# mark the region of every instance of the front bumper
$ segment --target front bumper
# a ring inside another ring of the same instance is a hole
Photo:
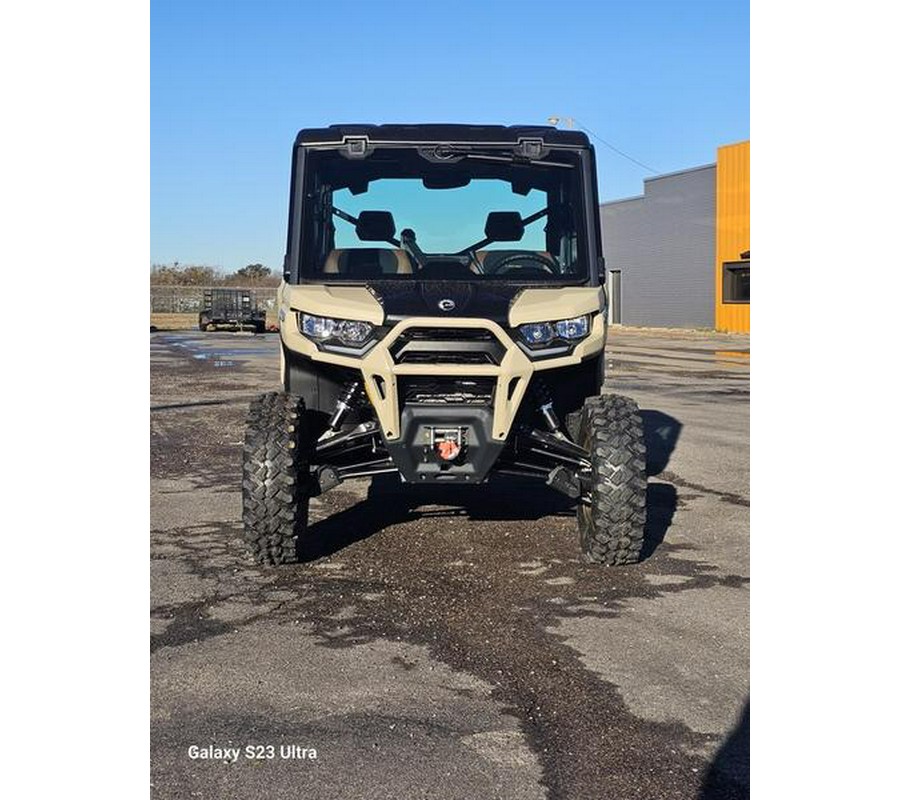
[[[335,316],[335,308],[327,309],[318,301],[318,293],[310,293],[311,303],[304,302],[304,290],[297,286],[286,306],[281,328],[282,341],[287,349],[313,360],[360,371],[369,401],[374,409],[386,446],[411,444],[404,428],[419,416],[403,415],[406,407],[400,385],[406,379],[433,377],[452,381],[487,380],[492,384],[492,398],[487,416],[480,411],[473,415],[479,429],[483,428],[485,443],[502,446],[508,439],[519,408],[535,372],[576,365],[601,351],[606,342],[606,325],[603,313],[593,313],[591,332],[566,355],[532,361],[502,326],[488,319],[470,318],[412,317],[396,323],[382,339],[359,357],[319,349],[315,343],[301,334],[296,321],[296,311]],[[491,359],[492,363],[446,363],[438,353],[430,363],[409,363],[398,359],[398,338],[417,329],[478,332],[488,332],[498,345]],[[471,406],[456,407],[457,416],[472,414]],[[441,407],[440,418],[454,406]],[[373,315],[371,321],[377,325],[382,321]],[[346,309],[339,316],[350,317]],[[356,318],[366,318],[361,312]]]
[[[405,481],[412,483],[447,482],[478,483],[483,481],[505,446],[505,442],[492,439],[492,411],[488,408],[457,406],[436,407],[406,405],[401,415],[401,437],[384,444],[392,461]],[[448,435],[461,447],[460,454],[451,460],[445,460],[440,456],[436,442]]]

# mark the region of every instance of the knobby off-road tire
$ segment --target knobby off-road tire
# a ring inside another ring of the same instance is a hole
[[[611,566],[638,562],[643,544],[646,515],[646,450],[644,442],[642,421],[635,400],[612,393],[587,399],[581,413],[580,428],[580,443],[591,455],[591,507],[578,506],[577,517],[582,552],[587,561]]]
[[[251,403],[244,440],[242,482],[244,539],[255,559],[264,564],[279,565],[297,562],[307,532],[310,491],[309,454],[311,449],[305,408],[301,398],[287,393],[273,392],[261,395]]]

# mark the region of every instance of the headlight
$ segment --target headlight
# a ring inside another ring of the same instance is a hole
[[[312,339],[323,342],[335,339],[349,346],[359,346],[368,340],[374,329],[371,323],[355,320],[341,320],[316,316],[304,313],[298,314],[301,332]]]
[[[543,344],[551,340],[554,336],[554,327],[549,323],[534,323],[520,326],[519,330],[524,340],[529,344]]]
[[[555,339],[563,339],[569,341],[580,339],[588,335],[590,328],[590,318],[587,314],[579,317],[552,322],[532,323],[521,325],[518,330],[524,341],[530,345],[543,345]]]
[[[589,333],[589,317],[585,315],[575,318],[563,320],[556,322],[555,326],[557,335],[561,338],[569,340],[581,339]]]
[[[302,332],[309,337],[318,340],[325,340],[332,337],[337,321],[333,319],[302,314],[300,319]]]

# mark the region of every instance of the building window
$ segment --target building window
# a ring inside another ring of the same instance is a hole
[[[723,262],[723,303],[750,303],[750,264],[749,260],[734,262]]]

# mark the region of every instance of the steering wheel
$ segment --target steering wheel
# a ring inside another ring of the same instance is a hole
[[[561,271],[557,263],[552,259],[539,253],[527,251],[523,251],[505,256],[498,260],[493,266],[490,274],[501,274],[507,271],[504,268],[515,262],[528,261],[536,263],[543,269],[548,272],[555,275],[560,275]]]

